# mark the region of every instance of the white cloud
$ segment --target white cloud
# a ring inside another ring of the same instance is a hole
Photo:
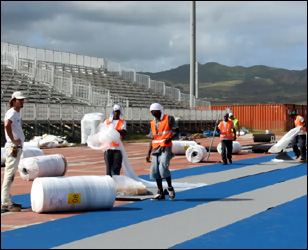
[[[190,1],[75,1],[39,2],[24,1],[20,2],[8,1],[1,1],[1,33],[2,41],[48,49],[52,49],[105,58],[111,61],[119,63],[125,67],[134,68],[138,71],[147,71],[154,72],[166,70],[190,63]],[[237,1],[233,2],[209,1],[203,2],[196,1],[197,46],[196,50],[197,60],[201,63],[213,61],[230,66],[239,65],[243,66],[262,65],[292,69],[302,69],[307,68],[307,2],[285,1],[278,2],[264,1]]]

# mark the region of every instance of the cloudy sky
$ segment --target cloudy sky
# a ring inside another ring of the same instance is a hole
[[[124,67],[131,68],[143,72],[158,72],[176,68],[184,64],[190,64],[190,19],[191,1],[56,1],[1,1],[1,41],[41,48],[75,53],[104,58],[110,61],[119,63]],[[229,66],[244,66],[263,65],[294,70],[307,69],[307,1],[301,1],[241,1],[228,2],[218,1],[196,1],[196,56],[199,63],[215,62]]]

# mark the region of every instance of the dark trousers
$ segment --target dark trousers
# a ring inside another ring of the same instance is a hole
[[[295,154],[296,156],[300,150],[301,155],[301,159],[306,159],[306,134],[302,134],[304,135],[298,135],[292,140],[292,144],[293,150]],[[299,148],[301,149],[298,149],[297,143],[299,144]]]
[[[222,158],[223,162],[227,162],[227,159],[231,159],[232,158],[233,142],[232,140],[221,140],[222,152]]]
[[[108,150],[104,152],[104,158],[106,165],[106,175],[110,175],[111,177],[114,175],[120,175],[120,171],[121,169],[123,156],[120,150]]]

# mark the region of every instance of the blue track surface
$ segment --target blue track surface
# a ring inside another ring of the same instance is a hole
[[[96,235],[180,211],[194,207],[198,205],[214,201],[257,189],[265,187],[296,178],[307,175],[307,164],[301,164],[265,173],[245,177],[185,191],[177,193],[176,199],[157,202],[146,200],[115,207],[109,210],[89,212],[57,220],[1,233],[1,248],[26,249],[47,249]],[[286,240],[289,244],[287,248],[307,248],[307,196],[301,198],[235,223],[187,242],[175,246],[175,248],[282,248],[281,243]],[[172,172],[173,179],[193,175],[197,175],[210,172],[217,172],[232,168],[238,168],[269,161],[276,156],[267,156],[258,158],[237,161],[227,167],[221,164],[182,170]],[[21,202],[26,206],[30,206],[30,199],[29,195],[14,196],[14,201]]]

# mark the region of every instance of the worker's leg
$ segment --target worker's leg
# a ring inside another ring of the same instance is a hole
[[[120,175],[121,168],[122,164],[122,158],[123,160],[122,154],[120,150],[113,150],[114,152],[114,160],[112,170],[112,174],[115,175]]]
[[[232,140],[226,140],[227,153],[227,157],[230,161],[232,158],[233,143],[233,142]]]
[[[113,163],[114,159],[114,150],[108,150],[104,152],[104,158],[106,166],[106,175],[110,175],[112,178],[112,169],[114,162]]]
[[[298,135],[298,139],[300,150],[301,156],[301,160],[306,159],[306,134],[302,135]]]
[[[222,148],[221,148],[222,150],[222,152],[221,156],[222,154],[222,159],[223,163],[227,163],[227,154],[226,150],[227,152],[227,148],[226,141],[228,140],[221,140],[221,144]]]
[[[298,135],[294,137],[291,143],[292,143],[292,147],[295,154],[296,157],[297,155],[297,159],[300,155],[300,152],[297,145],[299,136]]]

